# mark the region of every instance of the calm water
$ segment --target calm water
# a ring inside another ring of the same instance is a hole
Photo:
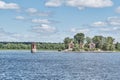
[[[101,53],[103,54],[96,53],[98,54],[92,53],[70,53],[50,52],[41,52],[34,54],[29,53],[31,52],[25,51],[0,51],[0,80],[120,80],[120,54],[118,53]]]

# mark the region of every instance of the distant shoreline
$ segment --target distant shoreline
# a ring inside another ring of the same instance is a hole
[[[62,52],[66,52],[67,53],[71,52],[80,53],[113,53],[120,52],[120,51],[60,51]]]
[[[68,53],[113,53],[120,52],[120,51],[64,51],[52,50],[37,50],[36,54],[38,52],[58,52],[63,53],[61,52]],[[20,49],[0,49],[0,51],[24,51],[31,52],[31,50],[26,49],[28,50]]]

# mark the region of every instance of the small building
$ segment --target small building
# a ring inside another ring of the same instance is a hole
[[[95,43],[91,42],[89,45],[89,47],[90,49],[94,49],[95,47]]]
[[[74,46],[74,44],[72,40],[68,45],[68,50],[73,50]]]
[[[31,46],[31,53],[35,53],[37,51],[36,48],[36,43],[32,43]]]

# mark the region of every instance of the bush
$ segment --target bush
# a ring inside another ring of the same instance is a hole
[[[89,48],[84,48],[85,51],[89,51]]]
[[[72,51],[80,51],[79,47],[74,47]]]

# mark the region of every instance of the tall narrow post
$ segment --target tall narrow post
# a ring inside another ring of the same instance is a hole
[[[36,51],[36,45],[37,44],[33,43],[31,45],[31,53],[35,53]]]

